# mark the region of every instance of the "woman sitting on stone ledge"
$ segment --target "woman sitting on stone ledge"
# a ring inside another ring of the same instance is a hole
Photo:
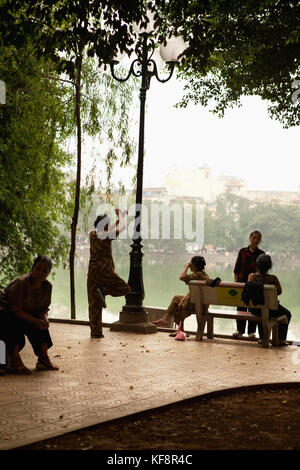
[[[37,370],[59,370],[51,362],[48,355],[48,350],[52,345],[52,341],[48,330],[49,326],[47,315],[51,301],[52,285],[47,279],[50,273],[52,266],[51,260],[47,256],[41,255],[34,260],[31,272],[20,276],[13,281],[0,291],[0,339],[5,342],[7,351],[11,360],[10,368],[6,369],[10,372],[21,374],[31,374],[31,370],[25,366],[19,354],[25,344],[25,335],[27,336],[37,357],[37,361],[36,366]]]

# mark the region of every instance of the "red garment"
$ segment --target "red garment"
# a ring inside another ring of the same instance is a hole
[[[250,246],[244,248],[240,249],[235,265],[234,270],[234,274],[238,275],[237,282],[247,282],[249,274],[257,272],[256,261],[258,256],[266,253],[258,248],[253,252],[250,250]]]

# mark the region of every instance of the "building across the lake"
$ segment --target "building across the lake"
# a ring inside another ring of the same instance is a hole
[[[247,190],[247,197],[250,201],[261,202],[268,200],[269,202],[270,200],[274,201],[287,204],[300,204],[300,187],[298,192],[284,191],[262,191]]]
[[[198,168],[181,170],[175,169],[169,172],[165,179],[165,186],[161,187],[145,187],[143,193],[144,200],[148,200],[169,203],[173,200],[194,200],[208,204],[213,204],[219,195],[228,191],[233,194],[239,196],[244,197],[254,202],[270,201],[271,200],[288,204],[300,204],[300,186],[298,191],[293,192],[277,191],[260,191],[248,190],[246,181],[241,178],[223,174],[216,178],[213,177],[209,166],[206,164]]]
[[[143,193],[143,199],[146,200],[154,200],[160,202],[165,202],[167,198],[167,189],[164,187],[147,187],[149,188],[144,188]]]
[[[245,197],[247,192],[246,182],[240,178],[223,175],[217,178],[213,178],[210,167],[205,164],[197,169],[173,170],[168,173],[165,179],[165,186],[156,188],[144,188],[143,195],[145,199],[170,202],[171,200],[184,198],[196,200],[208,203],[214,202],[218,196],[228,190],[233,193]]]

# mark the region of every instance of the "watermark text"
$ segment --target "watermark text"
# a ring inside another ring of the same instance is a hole
[[[170,204],[152,203],[151,205],[141,204],[131,204],[128,208],[126,200],[118,207],[122,207],[122,212],[127,212],[127,225],[125,229],[120,231],[119,238],[124,240],[129,239],[137,240],[140,236],[143,240],[185,240],[196,243],[201,248],[204,243],[204,207],[199,203],[186,203],[182,204],[176,203]],[[97,209],[97,216],[107,214],[107,218],[103,218],[98,224],[96,228],[98,237],[102,239],[109,238],[115,238],[115,231],[116,227],[113,222],[115,218],[115,210],[113,206],[109,204],[102,204]]]

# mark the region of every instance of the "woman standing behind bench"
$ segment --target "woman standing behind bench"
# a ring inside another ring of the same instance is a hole
[[[259,255],[266,253],[258,248],[258,246],[262,240],[262,235],[260,231],[256,230],[251,232],[249,238],[250,246],[240,249],[235,265],[234,270],[234,274],[235,282],[242,282],[247,283],[249,274],[250,274],[256,271],[256,261]],[[242,336],[245,332],[246,326],[246,320],[236,320],[237,326],[237,330],[233,333],[233,337],[237,339]],[[248,333],[249,339],[255,340],[256,322],[248,321]],[[243,311],[247,311],[247,308],[239,307],[239,310]]]
[[[270,256],[265,254],[261,254],[257,259],[256,264],[257,268],[256,272],[249,275],[248,280],[250,282],[261,282],[265,284],[275,285],[278,296],[282,293],[282,289],[280,283],[276,275],[267,274],[272,267],[272,261]],[[278,303],[278,310],[269,310],[269,316],[274,318],[284,315],[287,317],[288,324],[280,323],[278,325],[278,332],[279,346],[285,346],[289,344],[286,341],[287,334],[288,330],[288,326],[291,318],[291,313],[284,307]],[[258,323],[258,327],[260,339],[260,341],[263,337],[263,327],[262,323]],[[251,312],[255,315],[261,315],[261,309],[251,309]]]

